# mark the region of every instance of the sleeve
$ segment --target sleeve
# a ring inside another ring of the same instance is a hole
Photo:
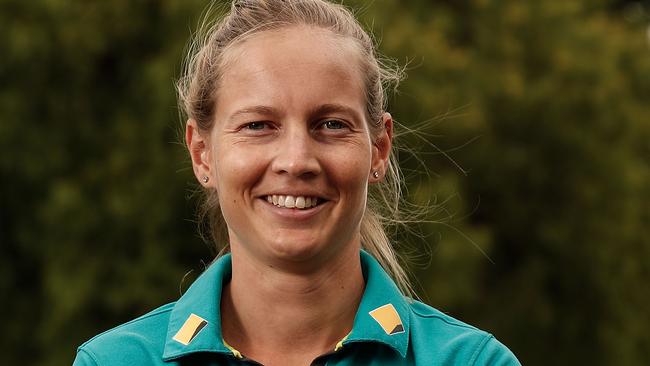
[[[482,346],[479,349],[472,364],[472,365],[477,366],[521,366],[521,364],[516,357],[507,347],[492,336],[489,336]]]
[[[73,363],[73,366],[99,366],[99,365],[93,356],[87,351],[82,348],[79,348],[75,359]]]

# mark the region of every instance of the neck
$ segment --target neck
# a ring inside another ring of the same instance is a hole
[[[267,365],[310,364],[313,359],[322,354],[332,351],[337,343],[351,331],[354,319],[365,285],[361,269],[358,247],[350,246],[351,248],[323,265],[315,266],[310,270],[291,271],[275,266],[261,265],[236,247],[232,247],[232,280],[224,289],[221,302],[223,337],[228,343],[247,357]]]

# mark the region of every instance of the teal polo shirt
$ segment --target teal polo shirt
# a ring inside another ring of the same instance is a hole
[[[427,305],[404,297],[382,267],[370,254],[361,251],[361,262],[366,285],[354,322],[352,331],[330,352],[315,359],[311,365],[343,366],[348,365],[427,365],[520,365],[515,356],[490,334],[461,322]],[[200,276],[177,302],[165,305],[136,319],[96,336],[79,347],[73,366],[98,365],[235,365],[239,366],[260,364],[247,358],[223,340],[221,330],[220,300],[223,287],[231,278],[231,255],[225,255],[217,260]]]

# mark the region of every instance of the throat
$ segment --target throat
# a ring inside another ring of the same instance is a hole
[[[350,333],[365,285],[358,260],[350,262],[358,264],[353,268],[342,268],[332,271],[326,271],[308,276],[295,276],[277,271],[246,271],[244,267],[239,269],[233,259],[233,275],[231,281],[224,289],[221,300],[222,322],[222,332],[225,341],[244,355],[259,362],[284,354],[302,355],[311,359],[333,350],[336,344]]]

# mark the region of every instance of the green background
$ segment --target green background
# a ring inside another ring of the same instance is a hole
[[[511,348],[525,365],[638,365],[650,363],[650,77],[650,5],[648,1],[578,0],[559,1],[481,0],[413,1],[378,0],[372,2],[348,1],[381,42],[381,51],[407,66],[409,76],[391,102],[390,111],[403,126],[396,142],[408,151],[399,154],[407,179],[409,201],[434,207],[423,223],[394,234],[397,245],[408,258],[420,297],[441,310],[491,332]],[[181,0],[0,0],[0,289],[3,296],[0,342],[4,364],[64,365],[72,363],[76,346],[95,334],[179,297],[214,254],[197,236],[195,217],[196,186],[179,134],[181,125],[172,82],[179,76],[185,45],[205,6],[205,1]]]

